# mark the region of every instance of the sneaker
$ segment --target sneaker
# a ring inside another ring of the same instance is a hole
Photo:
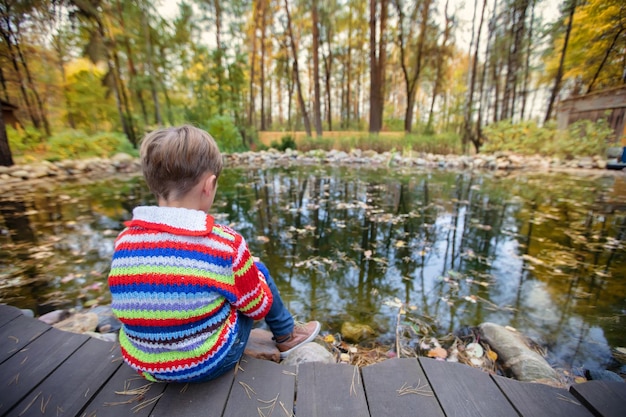
[[[291,352],[304,344],[313,340],[319,333],[321,326],[318,321],[311,321],[307,323],[296,323],[292,332],[287,338],[287,339],[280,342],[276,342],[276,346],[280,352],[280,358],[283,359],[287,357]]]

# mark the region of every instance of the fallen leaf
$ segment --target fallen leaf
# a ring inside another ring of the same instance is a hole
[[[429,357],[434,358],[440,358],[445,359],[448,355],[447,350],[441,347],[437,347],[432,349],[427,353],[428,358]]]

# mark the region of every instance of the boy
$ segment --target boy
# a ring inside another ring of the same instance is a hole
[[[109,281],[113,310],[122,323],[119,338],[124,361],[150,381],[202,382],[213,379],[234,367],[242,355],[254,321],[264,317],[283,357],[301,345],[314,339],[321,329],[318,321],[295,325],[291,315],[284,306],[275,283],[262,263],[254,261],[243,237],[228,226],[216,224],[213,217],[207,214],[213,203],[222,166],[222,156],[214,140],[207,132],[189,125],[152,131],[143,140],[139,151],[144,178],[158,201],[158,206],[136,207],[133,216],[116,240]]]

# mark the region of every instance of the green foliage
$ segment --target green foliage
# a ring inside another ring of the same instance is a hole
[[[384,129],[388,131],[395,131],[399,132],[404,131],[404,119],[392,118],[385,118],[383,125],[384,125]]]
[[[231,153],[243,151],[245,150],[240,132],[231,118],[227,116],[214,116],[206,124],[205,129],[214,137],[222,152]]]
[[[513,123],[509,120],[486,126],[483,131],[485,142],[481,151],[487,153],[501,151],[513,152],[525,155],[532,155],[553,156],[568,159],[578,156],[604,155],[612,140],[613,133],[605,119],[595,122],[580,120],[569,126],[567,130],[558,130],[553,122],[541,127],[532,121],[526,121],[519,123]]]
[[[282,136],[280,142],[274,141],[271,142],[270,147],[282,151],[284,151],[289,148],[289,149],[296,150],[297,146],[294,138],[290,135],[284,135],[286,136]]]
[[[51,160],[74,159],[92,157],[109,157],[118,152],[135,153],[123,134],[105,132],[90,136],[79,130],[70,130],[68,129],[54,135],[48,140],[48,146],[47,159]]]
[[[6,128],[11,151],[14,156],[22,156],[28,154],[34,154],[44,152],[46,148],[45,139],[44,140],[45,135],[43,131],[40,131],[33,127],[28,126],[24,129],[15,129],[8,125]]]

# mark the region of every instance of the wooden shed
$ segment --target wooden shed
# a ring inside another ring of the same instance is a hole
[[[595,121],[602,119],[606,119],[615,133],[616,145],[626,146],[626,86],[621,86],[563,100],[559,104],[557,111],[557,121],[559,129],[565,129],[571,124],[579,120],[584,119]]]

